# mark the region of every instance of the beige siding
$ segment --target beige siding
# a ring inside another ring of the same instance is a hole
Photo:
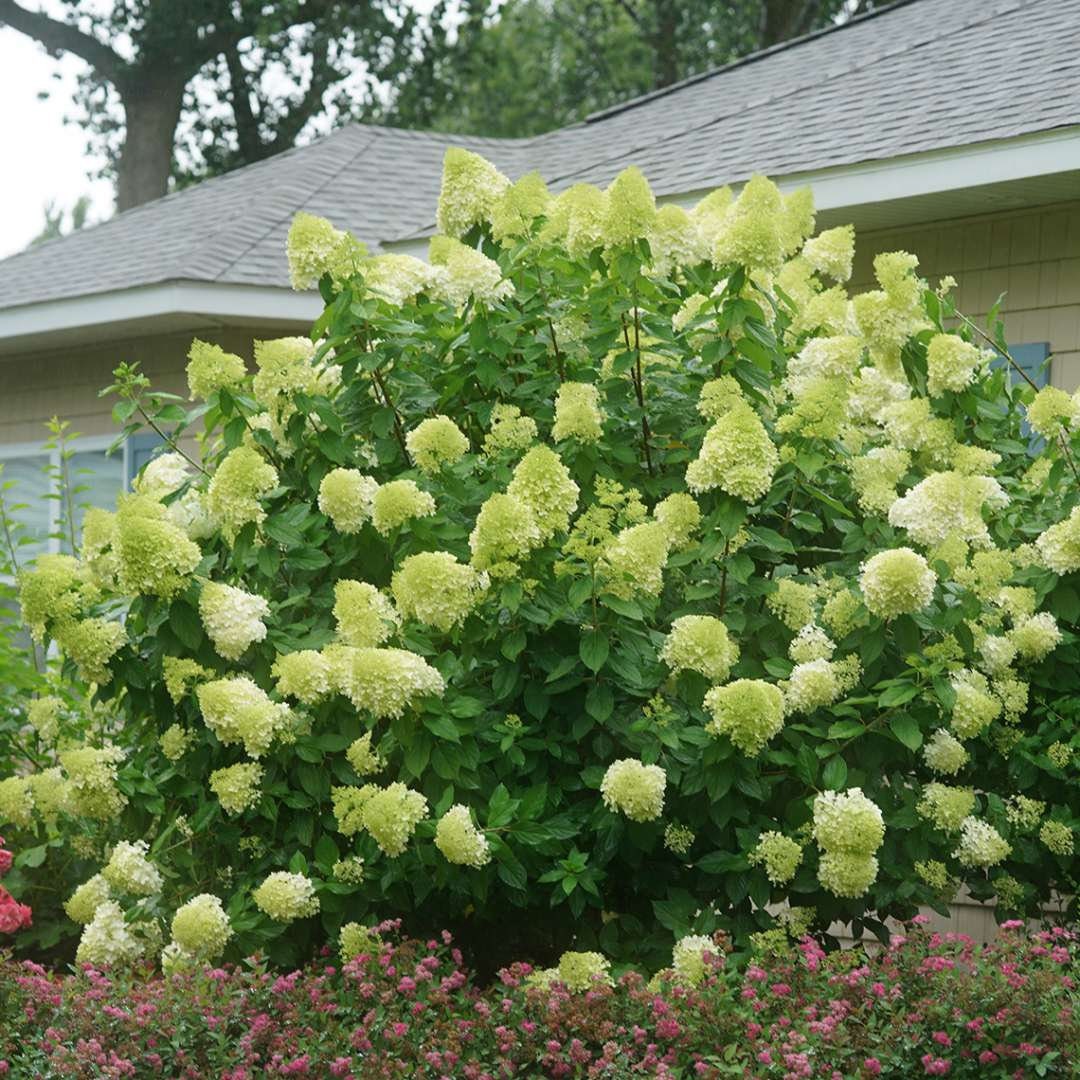
[[[54,415],[71,422],[71,430],[87,436],[107,435],[115,432],[110,413],[116,399],[99,399],[99,391],[112,382],[112,371],[122,362],[138,362],[156,390],[187,395],[185,375],[186,357],[193,335],[187,333],[121,341],[58,352],[40,352],[0,359],[0,445],[44,441],[44,424]],[[197,336],[251,360],[253,339],[282,337],[282,329],[269,331],[228,329],[201,331]]]
[[[902,249],[919,255],[921,272],[933,283],[949,273],[959,282],[956,294],[959,309],[983,326],[986,314],[1001,293],[1008,293],[1002,305],[1008,341],[1013,344],[1048,342],[1052,353],[1051,381],[1071,392],[1080,386],[1080,200],[1031,210],[994,214],[886,231],[861,233],[857,238],[857,258],[853,278],[857,289],[872,285],[872,258],[878,252]]]

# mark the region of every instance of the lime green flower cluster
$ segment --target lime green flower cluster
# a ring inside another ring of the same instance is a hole
[[[813,812],[813,836],[820,849],[818,878],[824,888],[838,897],[855,898],[864,895],[877,878],[878,862],[875,853],[884,841],[885,830],[881,810],[856,787],[843,792],[827,791],[815,797]]]
[[[1055,386],[1046,386],[1039,390],[1032,401],[1027,407],[1027,420],[1033,431],[1048,440],[1054,440],[1080,425],[1080,399]]]
[[[560,385],[555,402],[555,419],[551,438],[557,442],[569,439],[584,443],[594,443],[602,437],[604,416],[599,403],[599,390],[594,384],[568,381]]]
[[[727,685],[714,687],[706,693],[704,704],[713,717],[705,726],[710,734],[728,737],[734,745],[749,757],[756,757],[764,747],[784,726],[784,696],[779,688],[762,680],[750,679],[739,679]]]
[[[580,489],[555,451],[545,446],[537,446],[527,452],[515,468],[506,493],[521,501],[532,513],[538,529],[541,543],[568,529],[570,516],[576,508]]]
[[[701,510],[696,500],[687,493],[677,492],[668,496],[656,505],[653,512],[653,517],[667,532],[672,550],[681,550],[688,547],[699,530],[701,521]]]
[[[371,514],[372,524],[379,533],[386,536],[413,518],[433,516],[436,509],[433,497],[418,487],[413,480],[395,480],[378,486],[371,499]]]
[[[418,699],[427,695],[441,695],[445,688],[444,680],[437,670],[416,654],[405,650],[389,648],[356,648],[348,646],[329,646],[324,653],[330,664],[330,675],[333,688],[347,697],[358,711],[367,713],[377,720],[400,716]]]
[[[427,474],[436,474],[442,469],[459,461],[469,450],[469,440],[449,416],[440,415],[424,420],[406,435],[406,446],[409,454],[421,470]]]
[[[263,458],[257,450],[249,446],[239,446],[228,453],[218,466],[211,479],[207,491],[207,507],[220,520],[222,531],[230,540],[247,524],[261,525],[267,514],[260,503],[277,487],[279,480],[277,470]]]
[[[64,910],[73,921],[83,925],[89,924],[93,919],[96,912],[101,905],[112,898],[112,892],[108,882],[102,874],[98,873],[77,887],[64,905]]]
[[[672,956],[672,968],[680,982],[687,986],[696,987],[702,983],[706,975],[706,955],[719,956],[718,951],[711,937],[703,935],[688,935],[679,939],[674,946]]]
[[[162,672],[167,692],[174,704],[178,704],[187,694],[192,686],[198,682],[212,677],[212,672],[191,659],[166,656],[162,660]]]
[[[380,950],[380,940],[378,934],[371,929],[353,921],[343,924],[339,933],[339,951],[342,962],[346,963],[361,955],[373,955]]]
[[[490,457],[505,451],[517,451],[526,449],[537,439],[537,425],[533,419],[522,415],[519,407],[506,404],[498,404],[492,409],[490,427],[486,435],[483,448],[485,455]]]
[[[199,612],[205,629],[219,655],[230,661],[238,660],[251,645],[265,639],[267,631],[264,621],[270,614],[269,605],[265,599],[230,585],[208,581],[203,585],[199,600]]]
[[[270,874],[252,893],[252,898],[259,909],[275,921],[285,923],[317,914],[320,909],[320,904],[312,881],[303,874],[277,871]]]
[[[371,746],[372,736],[371,732],[367,732],[352,742],[346,751],[346,757],[349,763],[360,776],[376,774],[385,767],[386,763],[376,749]]]
[[[90,921],[84,928],[76,953],[76,963],[101,967],[120,966],[130,964],[149,951],[153,943],[149,924],[129,925],[119,904],[112,900],[105,900],[97,906]]]
[[[993,826],[970,815],[962,821],[959,845],[953,854],[960,864],[967,867],[988,868],[1001,862],[1010,854],[1011,846]]]
[[[1074,852],[1074,838],[1072,828],[1063,821],[1049,819],[1042,824],[1039,833],[1039,839],[1053,854],[1063,857],[1071,856]]]
[[[296,290],[306,290],[315,286],[323,275],[328,273],[336,279],[346,279],[355,271],[367,252],[366,247],[347,233],[336,230],[328,220],[300,211],[294,217],[287,236],[287,253],[292,287]]]
[[[246,365],[241,357],[225,351],[218,345],[194,339],[188,353],[187,380],[192,400],[207,400],[214,394],[223,389],[235,389],[242,383],[246,375]]]
[[[34,800],[28,778],[19,776],[11,776],[0,781],[0,822],[9,823],[27,829],[33,822]]]
[[[203,720],[224,745],[243,744],[245,750],[251,757],[258,758],[266,754],[275,739],[288,729],[292,719],[290,711],[286,705],[272,701],[262,689],[247,675],[208,681],[197,688],[196,694]]]
[[[233,933],[230,921],[218,897],[208,894],[200,894],[185,902],[174,914],[171,924],[172,944],[182,951],[185,959],[200,962],[215,961],[220,957]]]
[[[821,658],[797,664],[783,685],[784,707],[787,713],[810,713],[817,709],[831,704],[843,697],[858,681],[860,666],[857,656],[852,655],[836,661]]]
[[[942,775],[955,775],[968,763],[969,755],[963,744],[944,728],[938,728],[923,747],[923,756],[929,768]]]
[[[490,209],[489,219],[493,237],[500,241],[510,240],[527,235],[531,231],[536,218],[547,213],[552,200],[546,185],[538,172],[531,172],[523,176],[503,192]]]
[[[70,811],[76,815],[97,820],[108,820],[115,817],[127,803],[127,798],[116,786],[118,764],[126,757],[119,747],[108,746],[101,748],[83,746],[60,751],[59,760],[68,781]]]
[[[1006,802],[1005,807],[1007,820],[1020,831],[1030,831],[1039,825],[1046,810],[1046,802],[1021,794],[1010,797]]]
[[[845,282],[851,277],[855,241],[854,228],[850,225],[842,225],[822,232],[816,236],[807,239],[802,248],[801,255],[814,272],[827,276],[838,282]]]
[[[660,658],[676,673],[685,670],[696,671],[714,683],[720,683],[726,680],[739,655],[738,645],[732,640],[724,623],[711,616],[687,615],[675,620],[660,650]]]
[[[362,830],[367,831],[386,855],[392,858],[401,855],[405,850],[417,825],[428,816],[427,800],[420,793],[412,791],[400,782],[395,782],[384,788],[369,783],[360,788],[339,787],[332,790],[334,812],[343,835],[350,836]]]
[[[1049,569],[1058,574],[1066,574],[1080,569],[1080,505],[1072,509],[1068,518],[1047,528],[1035,541],[1036,547],[1044,563]]]
[[[541,541],[540,529],[530,506],[517,496],[498,492],[488,497],[482,505],[469,538],[472,568],[496,578],[508,578],[518,575],[520,564]]]
[[[163,880],[159,871],[147,857],[148,846],[145,841],[120,841],[115,846],[108,862],[101,872],[107,883],[115,890],[137,896],[149,896],[157,894],[162,888]]]
[[[751,864],[764,866],[767,878],[773,885],[783,885],[793,878],[803,858],[803,847],[796,841],[777,831],[766,831],[760,836],[757,844],[748,857]]]
[[[719,489],[749,503],[755,503],[770,487],[779,462],[779,455],[768,433],[754,409],[743,402],[733,402],[706,434],[698,456],[686,469],[686,484],[694,494]]]
[[[1061,632],[1053,615],[1048,612],[1041,612],[1017,623],[1009,633],[1009,640],[1015,648],[1017,653],[1023,660],[1033,663],[1043,660],[1055,649],[1062,639]]]
[[[499,264],[477,250],[449,236],[436,236],[431,238],[428,255],[432,266],[446,270],[433,283],[433,293],[453,308],[461,310],[470,300],[483,305],[494,304],[512,294],[515,286],[509,281],[504,279]]]
[[[933,599],[937,578],[924,557],[906,546],[877,553],[862,565],[859,583],[867,609],[874,615],[890,620],[900,615],[917,613],[927,607]]]
[[[378,482],[355,469],[335,468],[326,474],[319,486],[318,505],[320,510],[330,518],[335,528],[341,533],[354,534],[372,517],[374,496],[379,487]]]
[[[932,822],[936,828],[946,832],[957,832],[976,807],[976,796],[971,788],[954,787],[937,782],[932,782],[926,785],[916,808],[920,816]]]
[[[585,992],[598,983],[603,984],[610,984],[610,962],[599,952],[589,952],[567,951],[561,955],[557,969],[557,978],[572,992]]]
[[[230,814],[238,814],[256,805],[261,796],[262,768],[258,763],[240,763],[213,771],[210,775],[209,786],[211,790],[217,797],[223,809]]]
[[[426,552],[406,557],[393,576],[391,586],[396,604],[403,616],[433,627],[445,633],[462,623],[473,610],[483,594],[484,580],[472,566],[460,563],[454,555],[448,552]]]
[[[337,624],[338,638],[347,645],[364,648],[376,647],[395,635],[400,627],[401,618],[387,597],[372,585],[366,582],[342,579],[335,584],[333,614]]]
[[[441,817],[436,827],[435,845],[448,861],[454,864],[478,868],[489,862],[491,858],[490,846],[485,836],[473,823],[469,808],[461,804],[455,804]]]
[[[653,597],[659,595],[663,587],[663,576],[672,545],[672,536],[660,522],[650,521],[630,526],[621,530],[604,550],[599,565],[599,571],[607,589],[617,596],[628,599],[638,596]]]
[[[619,759],[609,766],[604,775],[600,788],[604,803],[610,810],[621,812],[632,821],[643,822],[657,819],[662,815],[667,778],[663,769],[656,765],[646,765],[635,759]]]
[[[449,236],[459,238],[471,228],[488,220],[510,187],[510,181],[483,157],[457,147],[447,148],[444,159],[442,184],[439,197],[436,219],[439,229]]]
[[[981,672],[965,669],[953,676],[951,684],[956,696],[951,719],[952,730],[959,739],[969,739],[981,734],[1002,712],[1002,703],[991,694],[988,680]]]
[[[989,358],[989,354],[985,354],[974,345],[954,334],[935,334],[927,345],[927,366],[928,370],[927,389],[931,396],[936,397],[947,391],[962,392],[974,381],[977,371]]]
[[[854,485],[857,491],[861,508],[868,513],[886,515],[897,498],[897,488],[911,466],[912,459],[909,453],[894,446],[873,447],[865,454],[851,459],[848,464]]]
[[[275,689],[280,696],[293,698],[303,704],[313,704],[331,693],[332,686],[330,661],[319,651],[308,649],[277,656],[270,672],[276,680]]]

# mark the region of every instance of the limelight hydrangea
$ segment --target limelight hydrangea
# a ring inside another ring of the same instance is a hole
[[[953,334],[935,334],[927,346],[927,360],[928,372],[927,391],[932,396],[938,396],[946,391],[961,392],[973,382],[979,369],[987,361],[987,356],[974,345]]]
[[[73,814],[97,820],[108,820],[115,817],[127,802],[126,797],[116,787],[117,766],[126,756],[119,747],[96,748],[84,746],[61,751],[58,758],[68,780],[71,810]]]
[[[923,755],[928,767],[940,775],[955,775],[968,763],[969,755],[963,744],[945,729],[939,727],[923,747]]]
[[[367,251],[366,247],[355,240],[350,234],[338,230],[326,219],[301,211],[294,215],[287,237],[287,256],[293,290],[301,291],[313,288],[324,274],[329,273],[336,279],[349,276],[356,270]]]
[[[1050,852],[1062,857],[1072,856],[1074,852],[1074,840],[1073,831],[1066,823],[1055,820],[1048,820],[1040,827],[1039,839]]]
[[[364,828],[363,809],[367,801],[379,790],[375,785],[367,784],[361,787],[345,786],[331,788],[331,797],[333,809],[339,832],[346,837],[354,836]]]
[[[188,576],[201,561],[201,551],[182,529],[169,520],[166,508],[147,496],[133,496],[123,500],[118,507],[114,548],[117,559],[117,570],[121,588],[128,593],[153,595],[167,600],[186,587]]]
[[[850,225],[843,225],[825,231],[807,240],[803,246],[801,254],[815,272],[825,275],[838,282],[846,282],[851,276],[855,241],[854,228]]]
[[[279,478],[276,469],[262,458],[261,453],[249,446],[239,446],[229,452],[219,465],[210,482],[207,492],[207,505],[210,512],[220,520],[222,531],[227,538],[231,539],[248,523],[261,524],[267,515],[260,504],[277,486]]]
[[[66,655],[75,662],[79,669],[80,678],[87,682],[100,683],[108,681],[111,677],[108,665],[111,659],[127,640],[123,624],[105,618],[95,617],[73,622],[66,622],[56,628],[56,640]]]
[[[1009,639],[1022,659],[1031,662],[1038,662],[1050,654],[1060,642],[1062,637],[1061,632],[1053,615],[1048,612],[1041,612],[1017,623],[1009,633]]]
[[[33,800],[35,810],[46,823],[51,825],[55,823],[58,813],[70,811],[68,783],[59,765],[40,770],[27,778]]]
[[[989,684],[985,676],[978,672],[964,669],[952,677],[951,684],[956,696],[952,712],[951,727],[956,736],[962,739],[974,738],[989,726],[1002,712],[1002,704],[990,692]]]
[[[541,531],[531,507],[518,496],[508,493],[494,493],[482,504],[469,539],[472,566],[475,570],[488,571],[495,577],[512,577],[518,572],[519,565],[541,541]]]
[[[539,173],[534,171],[523,176],[504,191],[491,209],[490,220],[492,235],[498,241],[508,241],[526,234],[530,231],[536,218],[545,215],[551,203],[551,198],[546,185]]]
[[[191,478],[191,469],[186,459],[179,453],[171,452],[156,456],[149,461],[132,484],[132,491],[156,500],[161,500],[184,486]]]
[[[962,823],[959,845],[952,855],[964,866],[983,868],[994,866],[1007,858],[1011,850],[1011,846],[993,826],[970,815]]]
[[[610,984],[610,963],[602,954],[595,952],[582,952],[568,951],[561,955],[557,970],[557,978],[572,992],[583,992],[592,988],[596,983]]]
[[[814,604],[817,593],[815,587],[789,578],[782,578],[777,583],[777,590],[768,596],[766,602],[768,609],[782,621],[790,630],[799,631],[814,619]]]
[[[740,265],[752,270],[778,271],[786,255],[791,253],[791,237],[786,236],[782,225],[783,197],[774,183],[763,176],[754,176],[748,182],[724,216],[715,241],[713,260],[717,266]],[[794,238],[797,246],[803,237]]]
[[[710,734],[727,736],[735,746],[751,757],[756,757],[764,747],[784,726],[784,698],[779,688],[761,680],[739,679],[727,685],[712,688],[705,696],[704,705],[714,718],[705,725]]]
[[[163,882],[160,872],[147,857],[148,846],[145,841],[119,841],[114,848],[109,861],[102,871],[102,875],[111,887],[116,890],[138,896],[150,896],[160,892]]]
[[[174,704],[178,704],[184,698],[195,683],[213,676],[212,672],[191,659],[167,656],[162,659],[163,676],[167,691]]]
[[[1080,569],[1080,505],[1073,508],[1068,518],[1049,527],[1036,539],[1035,544],[1040,556],[1047,567],[1058,575],[1069,573]]]
[[[264,598],[226,584],[207,581],[202,588],[199,600],[199,611],[205,629],[219,655],[230,661],[238,660],[251,645],[265,639],[267,631],[264,621],[270,614],[269,604]]]
[[[826,851],[819,856],[818,878],[823,888],[840,898],[857,898],[865,895],[876,880],[879,868],[878,859],[873,855],[856,854],[840,851]]]
[[[518,407],[500,403],[494,407],[491,414],[491,426],[485,438],[483,449],[486,456],[492,456],[506,450],[518,451],[528,447],[537,439],[537,425],[533,419],[522,415]]]
[[[862,293],[852,300],[852,312],[859,331],[866,341],[874,361],[888,370],[899,368],[900,351],[905,341],[929,325],[922,307],[923,282],[914,273],[918,263],[917,257],[907,252],[886,252],[875,256],[874,271],[881,289]]]
[[[707,381],[702,385],[697,404],[697,411],[708,420],[720,420],[733,406],[749,404],[746,399],[738,382],[733,376],[723,375],[718,378]]]
[[[159,739],[159,743],[166,758],[173,762],[179,761],[187,750],[194,738],[193,734],[179,724],[173,724],[162,733]]]
[[[1009,638],[998,635],[985,635],[979,643],[979,649],[982,669],[993,675],[999,675],[1009,668],[1016,656],[1016,646]]]
[[[365,261],[361,267],[365,286],[369,292],[395,307],[400,307],[424,293],[430,294],[436,291],[445,276],[444,268],[432,266],[428,263],[412,256],[393,253],[383,253]]]
[[[491,858],[491,851],[487,840],[483,833],[473,824],[468,807],[457,803],[449,809],[438,822],[435,835],[435,843],[439,850],[450,863],[478,868],[489,862]]]
[[[803,858],[803,849],[799,843],[777,831],[768,831],[761,834],[757,844],[748,857],[751,864],[764,866],[767,878],[773,885],[782,885],[788,882],[794,877]]]
[[[926,785],[917,807],[919,815],[930,821],[939,829],[946,832],[956,832],[972,813],[976,805],[976,798],[972,789],[955,787],[935,782]]]
[[[428,695],[441,695],[445,688],[442,676],[421,657],[405,650],[381,648],[356,648],[340,646],[327,651],[333,686],[348,698],[357,710],[369,714],[377,720],[400,716],[419,698]]]
[[[43,640],[49,622],[60,624],[75,617],[84,606],[96,599],[96,589],[84,579],[78,561],[72,556],[56,554],[44,554],[38,557],[32,570],[21,570],[18,575],[20,608],[23,618],[35,640],[39,642]]]
[[[396,604],[402,615],[446,632],[462,622],[474,608],[482,592],[482,580],[473,567],[459,562],[453,554],[446,552],[425,552],[407,557],[393,576],[391,586]]]
[[[819,660],[827,660],[831,658],[835,650],[835,645],[822,628],[813,623],[807,623],[798,632],[789,647],[789,657],[797,664],[804,664]]]
[[[185,903],[176,911],[171,924],[172,939],[188,953],[202,960],[215,960],[220,956],[233,933],[228,916],[224,910],[220,898],[209,894],[200,894]]]
[[[859,672],[858,657],[851,656],[839,661],[818,659],[796,665],[784,686],[784,704],[788,713],[808,713],[837,701],[856,684]]]
[[[976,546],[989,546],[990,538],[982,513],[984,506],[992,510],[1002,508],[1010,502],[997,480],[988,476],[966,475],[955,472],[940,472],[929,475],[893,504],[888,513],[889,524],[906,529],[913,541],[926,546],[940,544],[952,535]]]
[[[607,589],[615,595],[628,599],[638,595],[658,596],[663,586],[663,572],[670,552],[671,538],[665,527],[657,522],[644,522],[621,530],[603,553],[599,568]]]
[[[339,933],[339,953],[342,961],[346,963],[361,955],[374,955],[378,953],[380,948],[380,940],[376,932],[355,922],[350,922],[343,925]]]
[[[601,784],[601,791],[604,803],[611,811],[620,811],[633,821],[643,822],[657,819],[662,814],[667,780],[664,770],[658,765],[645,765],[637,760],[628,758],[616,761],[607,768]]]
[[[291,718],[290,710],[285,704],[273,702],[253,680],[245,675],[211,681],[198,687],[196,693],[203,720],[224,745],[242,743],[250,757],[259,758],[266,753],[275,739],[288,728]]]
[[[873,614],[888,620],[904,614],[913,614],[924,609],[932,602],[937,579],[924,557],[909,548],[903,547],[877,553],[863,564],[860,575],[860,586],[867,609]]]
[[[318,498],[319,509],[330,518],[337,531],[346,534],[354,534],[372,517],[374,496],[379,487],[377,481],[355,469],[336,468],[330,471],[321,481]]]
[[[329,661],[319,651],[310,649],[277,656],[270,673],[276,680],[275,689],[280,696],[293,698],[301,703],[311,705],[323,698],[331,691],[331,677]]]
[[[593,443],[600,439],[603,433],[604,415],[599,404],[599,391],[593,383],[563,382],[558,390],[555,403],[555,419],[551,438],[557,442],[567,439],[574,439],[583,443]]]
[[[424,420],[406,435],[406,447],[409,454],[418,467],[427,474],[435,474],[443,468],[460,460],[469,449],[468,439],[451,419],[443,414]]]
[[[238,814],[256,805],[261,797],[262,767],[256,763],[241,763],[213,771],[209,778],[209,788],[217,797],[223,809],[230,814]]]
[[[668,496],[655,506],[653,513],[654,518],[667,532],[673,549],[680,550],[689,546],[699,529],[701,520],[701,511],[695,499],[687,493],[677,492]]]
[[[436,508],[434,500],[430,494],[422,490],[411,480],[395,480],[379,486],[372,497],[371,504],[372,522],[377,531],[386,536],[413,518],[433,516]]]
[[[219,346],[194,339],[188,353],[187,378],[191,399],[206,400],[221,389],[235,389],[246,377],[246,365],[239,356],[225,351]]]
[[[1075,428],[1080,422],[1080,402],[1059,387],[1047,385],[1038,391],[1026,411],[1026,418],[1033,431],[1050,441],[1057,439],[1061,434]]]
[[[606,211],[602,224],[602,234],[605,247],[612,248],[631,244],[648,236],[656,217],[655,200],[647,181],[639,169],[632,166],[625,169],[616,176],[607,189]]]
[[[885,829],[880,809],[857,787],[843,792],[829,791],[816,795],[813,807],[813,835],[816,842],[823,850],[865,855],[875,852],[884,841]]]
[[[92,919],[84,928],[76,953],[76,965],[88,964],[98,967],[118,966],[131,963],[144,953],[147,943],[130,930],[120,906],[114,901],[107,899],[97,906]]]
[[[399,781],[381,789],[376,788],[363,803],[361,814],[363,827],[375,841],[384,854],[390,857],[397,857],[404,852],[417,824],[427,817],[428,809],[427,801],[422,794],[410,790]]]
[[[510,181],[489,162],[481,156],[458,147],[449,147],[445,153],[436,220],[440,230],[449,236],[460,237],[472,227],[488,221],[495,207],[510,187]]]
[[[252,893],[252,898],[257,906],[274,921],[286,923],[317,914],[321,906],[311,880],[302,874],[283,871],[277,871],[270,874]]]
[[[64,905],[64,910],[73,921],[85,925],[92,921],[97,910],[102,904],[112,898],[112,893],[106,878],[100,872],[77,887]]]
[[[590,184],[576,183],[560,194],[552,205],[548,218],[548,223],[541,235],[546,240],[562,239],[567,252],[575,259],[587,255],[602,243],[604,226],[607,216],[607,195]]]
[[[401,618],[387,597],[372,585],[365,582],[343,579],[336,583],[334,589],[335,604],[333,610],[339,639],[348,645],[359,647],[375,647],[394,636],[400,626]]]
[[[672,967],[680,981],[687,986],[698,986],[705,978],[707,971],[705,954],[719,955],[712,938],[704,935],[687,935],[678,940],[673,948]]]
[[[12,776],[0,780],[0,823],[9,823],[22,828],[29,828],[33,821],[34,801],[29,781],[26,777]]]
[[[710,616],[687,615],[675,620],[660,652],[660,658],[676,673],[683,670],[696,671],[715,683],[723,682],[727,678],[731,668],[738,659],[739,651],[737,644],[731,640],[726,627],[721,621]]]
[[[504,299],[513,293],[514,285],[503,277],[499,264],[478,251],[449,236],[433,236],[429,244],[429,259],[433,266],[445,268],[445,276],[435,280],[432,287],[433,293],[455,309],[460,309],[471,299],[477,303],[492,304]]]
[[[796,397],[806,393],[820,380],[827,380],[831,390],[842,397],[846,385],[854,375],[859,366],[863,349],[862,341],[848,334],[828,337],[810,339],[798,354],[789,360],[784,385],[789,394]],[[836,380],[844,381],[837,385]]]
[[[1046,803],[1024,795],[1016,795],[1009,798],[1006,803],[1005,810],[1007,820],[1021,831],[1031,831],[1039,824],[1046,809]]]
[[[674,204],[666,204],[658,209],[648,235],[649,247],[652,259],[651,273],[661,276],[668,276],[675,269],[685,266],[692,266],[704,261],[709,257],[709,245],[699,225],[689,213],[681,207]]]
[[[686,482],[692,492],[699,493],[718,488],[749,503],[755,502],[771,487],[773,476],[779,464],[779,455],[768,434],[753,408],[747,404],[735,403],[707,432],[697,459],[687,465]]]
[[[547,446],[537,446],[527,452],[515,468],[506,493],[522,501],[532,513],[539,531],[541,543],[568,529],[570,516],[578,504],[579,487],[571,478],[569,472],[557,454]]]
[[[377,751],[371,746],[372,732],[367,732],[355,740],[346,750],[346,757],[349,763],[360,776],[375,774],[383,769],[386,763]]]

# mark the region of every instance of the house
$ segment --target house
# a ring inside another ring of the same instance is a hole
[[[605,185],[628,164],[640,165],[661,200],[693,205],[708,190],[765,172],[787,190],[809,184],[814,191],[820,228],[853,221],[859,232],[855,287],[868,286],[873,254],[902,247],[918,254],[926,277],[956,276],[960,308],[978,318],[1004,293],[1009,338],[1031,375],[1071,390],[1080,385],[1080,49],[1080,0],[902,0],[873,13],[766,51],[596,114],[573,126],[527,139],[461,138],[354,124],[317,141],[121,214],[108,222],[0,261],[0,461],[29,506],[21,512],[41,551],[50,547],[48,485],[43,423],[56,413],[82,433],[71,468],[81,471],[90,501],[109,505],[151,451],[147,441],[130,440],[121,453],[106,455],[114,434],[108,403],[97,396],[119,361],[137,360],[159,388],[184,393],[185,354],[193,334],[248,355],[252,339],[304,332],[322,307],[317,296],[290,291],[284,254],[288,224],[299,209],[323,215],[378,249],[423,254],[431,232],[445,149],[460,144],[487,157],[512,178],[537,168],[556,191],[580,180]],[[959,907],[951,924],[982,936],[993,922],[989,910]]]

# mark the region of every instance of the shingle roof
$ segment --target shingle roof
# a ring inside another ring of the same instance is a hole
[[[1080,0],[903,0],[878,12],[764,52],[590,117],[582,123],[528,139],[484,139],[354,125],[301,147],[128,211],[103,224],[0,261],[0,308],[169,281],[286,286],[284,239],[292,214],[301,209],[326,216],[374,246],[424,229],[433,218],[445,148],[457,144],[483,154],[511,177],[537,168],[556,189],[579,179],[604,184],[629,163],[640,165],[659,195],[681,194],[745,179],[754,172],[784,175],[1080,125]]]

